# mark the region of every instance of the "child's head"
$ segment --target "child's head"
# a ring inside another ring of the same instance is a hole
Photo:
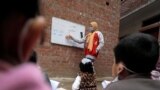
[[[17,65],[27,61],[28,60],[31,53],[38,40],[41,39],[41,35],[44,30],[45,26],[45,21],[44,17],[40,16],[39,13],[39,0],[2,0],[4,1],[0,3],[0,11],[4,13],[1,13],[0,16],[0,43],[1,41],[0,48],[0,62],[1,62],[12,65]]]
[[[151,70],[155,69],[155,66],[158,60],[159,54],[159,47],[158,42],[155,38],[150,35],[141,33],[137,33],[128,36],[121,40],[120,41],[117,45],[114,50],[115,58],[114,65],[112,65],[120,68],[113,68],[113,71],[119,70],[124,71],[124,70],[131,73],[140,73],[147,74],[151,72]],[[121,71],[117,72],[120,73],[120,72]]]
[[[87,59],[88,58],[83,58],[80,64],[79,63],[80,71],[83,72],[94,73],[93,66],[91,60]]]

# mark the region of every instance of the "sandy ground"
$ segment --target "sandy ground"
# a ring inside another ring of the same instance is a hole
[[[63,88],[67,90],[73,90],[71,88],[74,81],[74,78],[68,78],[70,79],[66,78],[68,79],[56,78],[52,78],[52,80],[55,80],[60,82],[59,86],[57,87],[59,88]],[[102,88],[102,84],[101,84],[103,80],[110,80],[113,78],[108,77],[107,78],[103,78],[97,79],[97,86],[98,90],[104,90]]]
[[[63,88],[67,90],[73,90],[71,89],[72,85],[73,82],[61,82],[59,86],[59,88]],[[98,82],[98,84],[97,82],[98,90],[102,90],[102,87],[101,82]]]

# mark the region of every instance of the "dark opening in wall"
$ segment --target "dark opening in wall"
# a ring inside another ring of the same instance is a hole
[[[106,0],[106,5],[109,6],[109,2],[107,1]]]
[[[154,16],[148,19],[143,21],[142,27],[155,23],[160,21],[160,14],[155,16]]]
[[[150,18],[143,21],[142,26],[143,27],[148,26],[152,24],[154,24],[160,21],[160,14],[155,16],[154,16]],[[157,27],[155,27],[142,31],[143,33],[147,33],[152,35],[157,38],[158,41],[159,30],[160,28],[158,25]]]

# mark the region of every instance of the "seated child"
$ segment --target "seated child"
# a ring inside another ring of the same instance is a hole
[[[72,86],[72,90],[97,90],[97,87],[95,78],[95,74],[93,68],[93,66],[91,60],[87,59],[88,58],[83,58],[80,64],[79,63],[80,71],[80,72],[76,78]]]

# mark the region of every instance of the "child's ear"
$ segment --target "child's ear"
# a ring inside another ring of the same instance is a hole
[[[38,40],[39,39],[40,39],[42,31],[45,29],[45,19],[42,17],[38,17],[30,21],[26,27],[24,29],[21,36],[21,44],[20,49],[21,47],[20,53],[21,51],[20,56],[23,61],[24,60],[28,60],[29,57],[31,52],[32,52],[32,51]]]
[[[118,66],[118,71],[117,69],[118,72],[116,73],[120,74],[124,69],[124,67],[123,63],[119,63]]]

